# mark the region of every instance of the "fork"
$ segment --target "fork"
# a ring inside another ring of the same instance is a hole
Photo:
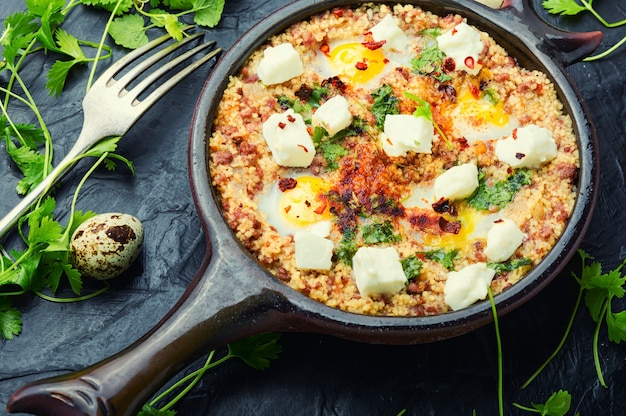
[[[134,62],[171,38],[169,35],[164,35],[125,55],[109,67],[93,84],[86,94],[82,103],[84,118],[81,134],[65,156],[48,175],[17,204],[0,222],[0,239],[5,235],[40,197],[44,195],[63,177],[68,173],[75,164],[75,159],[105,138],[113,136],[123,136],[149,108],[183,79],[209,60],[221,53],[221,48],[212,49],[216,43],[213,39],[188,50],[156,69],[130,89],[129,85],[157,63],[183,46],[202,36],[203,32],[197,32],[147,57],[116,80],[115,77],[127,68]],[[210,51],[173,75],[152,91],[148,93],[148,89],[162,77],[185,61],[202,52],[210,49]],[[140,94],[148,94],[145,98],[140,99]]]

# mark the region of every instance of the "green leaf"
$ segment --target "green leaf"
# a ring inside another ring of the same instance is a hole
[[[614,313],[608,312],[607,317],[608,334],[609,340],[617,344],[623,341],[626,342],[626,310],[618,313]]]
[[[484,173],[479,174],[479,186],[475,192],[467,200],[468,205],[478,210],[489,210],[495,208],[502,209],[512,201],[519,190],[523,186],[532,184],[530,171],[523,169],[519,169],[505,180],[490,184],[486,182]]]
[[[47,74],[47,78],[46,87],[51,95],[58,97],[64,89],[65,83],[70,71],[73,66],[80,62],[76,60],[63,61],[57,60],[51,67]]]
[[[86,60],[87,58],[84,53],[80,46],[77,38],[72,35],[61,29],[57,29],[56,34],[57,44],[62,52],[78,60]]]
[[[542,5],[548,12],[552,14],[569,15],[575,15],[586,10],[586,8],[580,5],[574,0],[544,0]]]
[[[163,0],[163,4],[174,10],[188,10],[192,9],[192,2],[189,0]]]
[[[535,408],[540,411],[543,416],[565,416],[569,410],[571,405],[571,395],[566,391],[560,390],[552,394],[548,399],[544,405],[534,405]]]
[[[213,27],[219,23],[223,10],[225,4],[225,0],[190,0],[193,7],[194,15],[194,22],[200,26]]]
[[[372,98],[374,98],[374,102],[370,109],[371,112],[374,116],[376,122],[376,126],[379,130],[383,130],[386,116],[390,114],[400,114],[399,105],[399,99],[393,95],[393,90],[391,86],[385,83],[384,85],[375,90],[371,94]]]
[[[419,276],[423,265],[422,261],[418,259],[414,254],[410,256],[401,260],[401,264],[408,281],[409,281]]]
[[[166,11],[161,9],[152,9],[149,15],[152,23],[158,27],[165,28],[169,35],[173,38],[179,41],[182,40],[184,34],[182,29],[186,26],[180,22],[177,16]]]
[[[435,250],[429,251],[421,253],[428,259],[439,263],[447,269],[451,271],[455,271],[454,263],[454,259],[456,259],[458,255],[458,250],[456,249],[446,251],[443,249],[439,249]]]
[[[5,18],[4,25],[4,30],[0,39],[0,43],[3,47],[3,55],[9,67],[14,69],[16,59],[21,55],[23,51],[34,39],[39,28],[39,24],[33,21],[34,17],[31,13],[23,12],[17,12]]]
[[[394,227],[392,222],[390,220],[380,223],[375,223],[364,225],[362,228],[363,242],[366,244],[372,244],[389,243],[401,241],[401,236],[398,234],[394,234]]]
[[[22,325],[22,316],[20,311],[11,306],[11,300],[4,296],[0,296],[0,339],[10,340],[21,333]]]
[[[115,18],[111,24],[108,31],[116,44],[131,49],[135,49],[145,44],[149,41],[146,32],[145,23],[143,18],[136,14],[126,14],[121,17]]]
[[[347,228],[343,233],[339,244],[336,250],[336,254],[338,259],[348,266],[352,266],[352,259],[358,249],[358,246],[356,240],[356,230],[352,228]]]
[[[278,358],[282,348],[278,343],[281,334],[276,333],[270,333],[268,334],[263,334],[242,339],[229,344],[228,347],[230,355],[240,358],[250,366],[258,370],[263,370],[269,367],[270,360]]]
[[[16,164],[22,173],[23,177],[16,186],[16,190],[20,195],[24,195],[28,192],[43,180],[44,167],[46,163],[45,155],[26,146],[17,147],[8,137],[5,141],[6,145],[6,150],[9,155]],[[52,165],[48,162],[48,171],[52,171]]]
[[[144,405],[137,415],[138,416],[174,416],[176,415],[176,411],[170,410],[164,410],[158,409],[148,404],[144,404]]]

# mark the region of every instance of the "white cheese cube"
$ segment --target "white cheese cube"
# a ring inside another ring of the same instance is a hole
[[[405,286],[407,279],[402,268],[397,251],[392,247],[383,248],[369,247],[360,247],[352,259],[353,265],[353,273],[357,287],[361,295],[366,296],[370,296],[374,294],[394,294],[398,292]]]
[[[278,84],[300,75],[304,72],[303,63],[298,53],[290,43],[284,43],[273,47],[269,47],[265,49],[264,56],[261,60],[257,68],[257,73],[262,82],[266,85]]]
[[[331,263],[334,245],[332,241],[316,234],[309,232],[298,231],[294,234],[296,267],[300,269],[330,270],[332,262]]]
[[[506,260],[511,257],[524,240],[525,235],[511,219],[502,219],[495,222],[487,234],[487,245],[483,252],[491,262],[501,262]]]
[[[454,166],[436,178],[434,184],[434,192],[437,200],[443,198],[451,201],[466,198],[472,195],[479,185],[478,178],[478,170],[476,165],[472,163],[468,163],[462,165]]]
[[[394,157],[399,156],[404,156],[410,151],[421,153],[431,153],[434,134],[433,126],[430,120],[424,117],[417,117],[413,115],[399,114],[391,114],[386,116],[383,131],[381,135],[381,141],[383,149],[387,155]]]
[[[319,221],[310,226],[309,230],[308,231],[319,236],[324,237],[328,237],[330,234],[332,227],[332,222],[330,221]]]
[[[515,168],[537,168],[555,158],[557,153],[557,146],[552,134],[548,129],[533,125],[529,125],[514,130],[512,136],[497,142],[495,148],[497,158]]]
[[[436,38],[439,47],[444,54],[454,60],[456,70],[463,70],[470,74],[475,75],[479,72],[482,67],[479,62],[479,56],[482,52],[484,45],[480,38],[480,33],[465,22],[459,24],[451,30]]]
[[[444,289],[444,301],[454,310],[458,310],[466,307],[474,303],[478,300],[487,298],[488,293],[488,288],[495,274],[495,270],[487,267],[486,263],[476,263],[457,271],[452,271],[447,274],[447,280]]]
[[[315,112],[312,117],[312,126],[320,126],[326,129],[326,130],[331,137],[352,124],[352,115],[349,110],[349,105],[346,99],[342,96],[338,95],[338,96],[333,97],[320,106]]]
[[[301,115],[296,113],[291,109],[289,109],[281,114],[274,114],[269,117],[267,121],[263,123],[262,132],[263,136],[266,141],[274,159],[279,165],[287,167],[308,167],[311,163],[315,155],[315,149],[314,144],[307,130],[307,127]]]
[[[386,50],[403,51],[408,44],[408,38],[398,25],[393,17],[389,14],[384,17],[379,23],[370,29],[373,38],[376,42],[385,41],[383,48]]]

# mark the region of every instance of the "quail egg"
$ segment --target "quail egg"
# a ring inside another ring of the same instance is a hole
[[[116,277],[129,268],[133,261],[138,257],[144,238],[143,226],[139,220],[131,215],[120,213],[106,213],[97,215],[88,219],[78,226],[73,234],[70,242],[71,256],[73,265],[81,274],[101,280],[106,280]]]

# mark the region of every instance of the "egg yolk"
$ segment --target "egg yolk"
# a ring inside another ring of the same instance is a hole
[[[483,215],[474,209],[459,207],[459,211],[457,216],[446,216],[446,219],[451,222],[460,222],[461,226],[458,233],[444,232],[437,234],[425,234],[423,238],[424,243],[428,246],[441,248],[446,250],[455,249],[462,251],[472,249],[471,244],[468,248],[468,242],[472,234]]]
[[[319,178],[311,176],[303,176],[296,178],[297,182],[295,187],[284,191],[279,202],[279,211],[284,218],[291,224],[299,226],[307,226],[321,221],[330,219],[330,213],[328,204],[324,196],[330,189],[329,185]]]
[[[465,91],[461,93],[457,99],[460,112],[467,117],[472,119],[474,123],[478,126],[484,123],[489,123],[498,126],[505,126],[509,121],[509,116],[505,113],[502,101],[497,102],[495,104],[483,98],[477,98],[469,91]]]
[[[339,45],[333,48],[328,55],[331,63],[340,75],[347,76],[353,85],[366,83],[370,81],[382,72],[387,60],[381,48],[372,50],[359,43],[348,43]]]

